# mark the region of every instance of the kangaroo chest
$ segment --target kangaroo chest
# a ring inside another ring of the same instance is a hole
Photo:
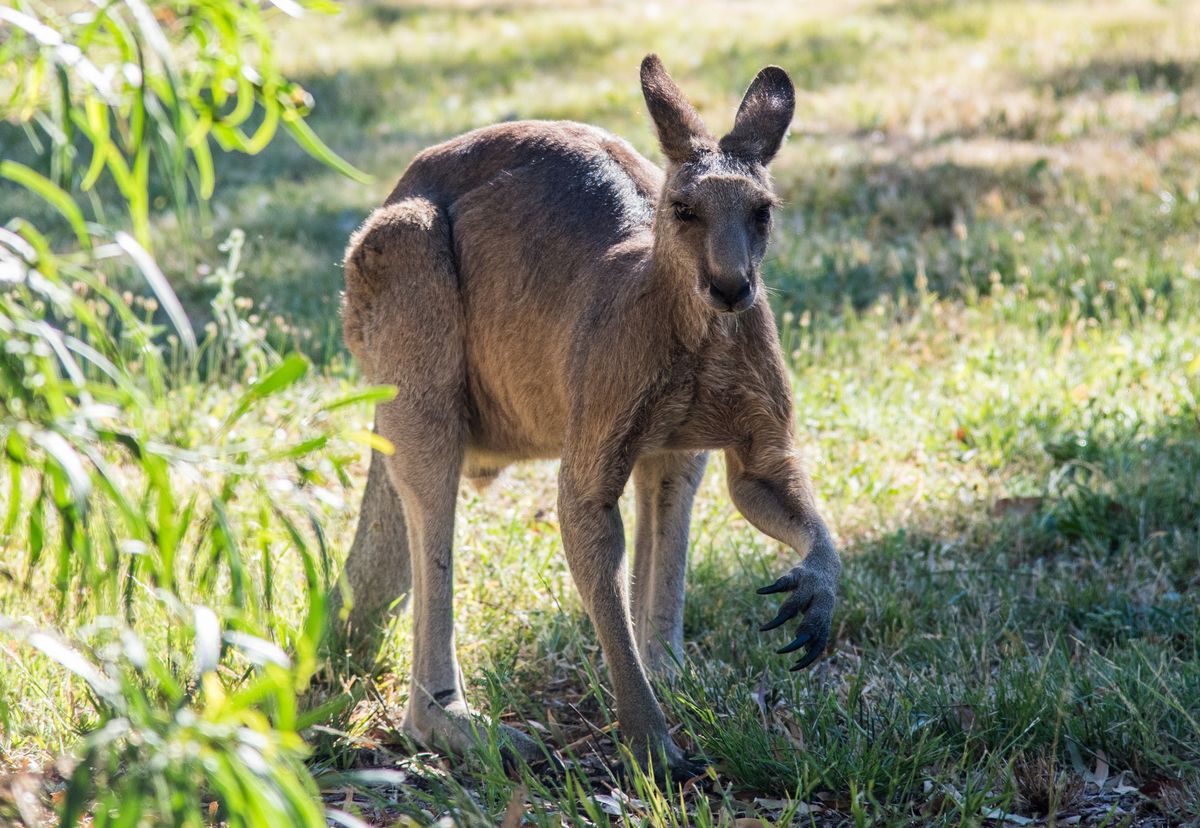
[[[729,370],[726,354],[718,349],[708,349],[697,352],[683,352],[673,359],[670,367],[658,384],[646,406],[645,427],[638,442],[643,451],[671,450],[705,450],[725,448],[739,441],[738,424],[742,418],[738,415],[740,388],[730,382],[736,372]]]

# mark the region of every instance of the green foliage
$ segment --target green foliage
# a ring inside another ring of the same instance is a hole
[[[323,826],[325,821],[314,784],[303,763],[309,750],[295,730],[297,673],[287,655],[275,644],[235,628],[224,629],[212,610],[196,606],[189,611],[165,590],[160,598],[169,606],[173,629],[180,635],[192,634],[193,673],[181,677],[177,666],[163,661],[134,631],[114,618],[102,616],[89,625],[85,652],[49,634],[0,623],[0,629],[38,650],[85,682],[100,717],[78,748],[78,761],[69,777],[60,816],[62,825],[74,825],[89,814],[94,826],[141,824],[193,826],[208,824],[214,816],[231,826]],[[221,665],[244,672],[245,678],[233,683],[218,674]]]
[[[216,186],[212,142],[225,151],[255,154],[268,147],[281,124],[304,149],[320,161],[350,176],[362,176],[321,142],[303,120],[313,102],[308,92],[279,73],[262,7],[246,0],[178,3],[123,0],[71,15],[52,5],[22,1],[0,9],[0,20],[9,34],[0,45],[0,62],[12,87],[3,104],[5,116],[27,124],[40,156],[49,163],[49,183],[12,161],[0,168],[0,174],[30,188],[71,218],[72,227],[86,246],[80,212],[60,190],[91,193],[106,178],[120,196],[112,206],[125,209],[139,244],[149,248],[153,174],[157,174],[179,219],[186,221],[192,196],[206,202]],[[337,8],[327,0],[282,0],[277,5],[289,13]],[[102,197],[91,200],[99,221],[105,221]]]
[[[0,425],[7,500],[0,540],[25,539],[24,572],[13,575],[27,592],[51,582],[57,634],[0,618],[0,629],[70,672],[87,690],[93,715],[67,782],[60,815],[63,825],[202,825],[215,815],[231,826],[325,825],[325,813],[306,765],[307,747],[298,733],[297,700],[316,668],[330,574],[314,506],[327,485],[348,481],[345,435],[324,413],[337,404],[287,394],[310,367],[301,354],[281,356],[247,333],[231,289],[238,276],[239,236],[230,239],[224,289],[213,304],[219,322],[201,343],[149,247],[152,191],[163,184],[180,219],[211,195],[215,181],[210,139],[223,150],[254,154],[267,147],[280,123],[314,156],[342,172],[355,172],[326,148],[302,121],[309,102],[303,90],[278,74],[260,6],[244,2],[160,3],[124,0],[71,16],[25,4],[0,9],[0,61],[11,84],[2,115],[24,123],[45,172],[10,160],[0,162],[0,175],[45,202],[70,228],[74,250],[51,228],[17,217],[0,229]],[[201,368],[210,379],[222,378],[234,389],[217,438],[201,440],[187,398]],[[272,614],[274,557],[296,556],[305,575],[304,616],[299,626],[279,624]],[[136,299],[110,286],[139,273],[148,290]],[[254,530],[229,519],[234,507],[257,513]],[[259,572],[252,571],[247,544],[260,545]],[[286,3],[290,13],[327,5]],[[297,439],[282,442],[273,435],[286,427]],[[132,236],[121,227],[118,212],[132,225]]]

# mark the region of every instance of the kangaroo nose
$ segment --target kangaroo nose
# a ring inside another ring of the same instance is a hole
[[[752,287],[749,279],[743,277],[725,282],[711,282],[709,286],[709,292],[716,305],[727,310],[742,309],[739,307],[750,295]]]

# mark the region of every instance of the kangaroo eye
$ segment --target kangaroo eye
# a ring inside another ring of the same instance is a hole
[[[696,213],[687,205],[680,202],[674,202],[672,206],[675,218],[682,222],[687,222],[694,221],[697,217]]]
[[[771,218],[771,208],[768,204],[757,207],[754,213],[754,219],[755,223],[761,226],[769,223]]]

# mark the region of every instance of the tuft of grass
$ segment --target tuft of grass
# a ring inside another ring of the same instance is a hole
[[[1014,764],[1013,772],[1018,795],[1018,803],[1026,810],[1036,815],[1052,816],[1061,809],[1069,811],[1080,805],[1084,791],[1084,782],[1057,765],[1056,758],[1045,753],[1037,753],[1029,757],[1023,757]]]

